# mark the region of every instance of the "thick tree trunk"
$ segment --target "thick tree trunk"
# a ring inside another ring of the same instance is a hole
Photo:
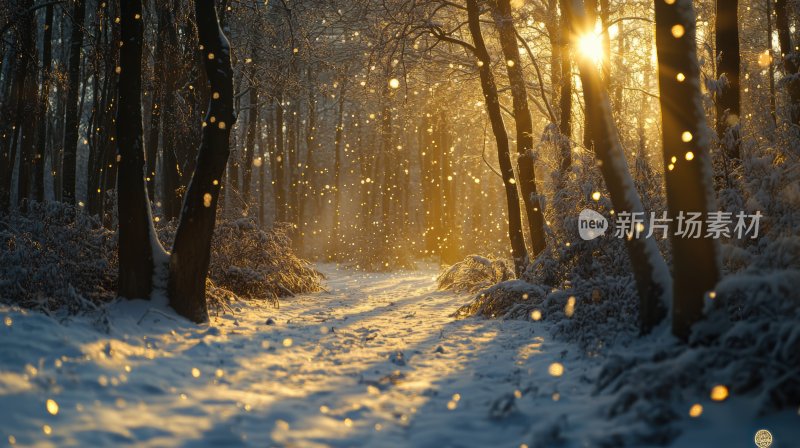
[[[233,73],[231,65],[230,44],[220,28],[213,0],[195,0],[195,15],[205,68],[213,94],[203,126],[201,145],[198,153],[197,166],[189,184],[185,197],[169,265],[168,293],[171,306],[180,314],[196,322],[208,321],[208,315],[205,293],[206,278],[210,260],[210,250],[214,227],[221,180],[228,159],[230,132],[236,119],[233,106]]]
[[[612,115],[609,97],[599,71],[590,58],[580,58],[578,64],[583,88],[587,122],[592,132],[590,136],[595,148],[602,174],[616,213],[626,212],[639,217],[644,221],[645,211],[638,194],[627,165],[626,158]],[[669,305],[669,299],[671,292],[671,280],[669,270],[653,238],[647,238],[647,227],[645,223],[644,233],[637,235],[633,234],[626,238],[626,244],[640,300],[640,325],[642,333],[647,333],[662,320]],[[581,0],[575,0],[575,10],[566,9],[568,16],[574,14],[573,19],[578,33],[586,33],[593,24],[580,10]]]
[[[701,317],[705,293],[713,289],[720,275],[717,248],[714,240],[709,238],[683,238],[676,235],[675,229],[677,213],[697,212],[704,214],[715,209],[715,204],[711,179],[712,173],[709,150],[709,137],[705,129],[705,118],[700,87],[700,73],[695,46],[696,30],[695,13],[691,0],[677,0],[672,4],[655,0],[656,42],[659,67],[658,73],[662,122],[662,138],[668,211],[672,219],[671,238],[674,280],[672,310],[672,330],[675,335],[686,340],[690,333],[692,324]],[[677,25],[683,26],[684,32],[678,39],[671,31]]]
[[[535,257],[544,250],[546,245],[544,227],[544,219],[536,184],[533,148],[533,126],[527,98],[527,90],[520,60],[516,34],[511,13],[510,0],[496,0],[494,19],[495,24],[499,32],[501,46],[506,62],[506,66],[512,94],[517,143],[519,183],[525,206],[531,238],[531,256]]]
[[[118,152],[117,156],[118,176],[117,190],[119,225],[119,265],[118,296],[130,299],[149,298],[152,288],[154,263],[153,259],[154,235],[144,177],[145,162],[144,157],[141,95],[143,30],[142,0],[127,0],[120,3],[121,33],[119,57],[118,110],[116,121]]]
[[[740,61],[738,19],[738,0],[716,0],[715,39],[717,60],[717,77],[719,81],[724,77],[726,82],[720,82],[716,92],[716,129],[724,150],[728,158],[734,161],[735,166],[740,163],[740,128],[739,124],[740,110]],[[678,39],[677,28],[672,28],[673,38]]]
[[[62,171],[62,201],[75,204],[77,148],[81,109],[78,106],[78,98],[80,79],[81,48],[83,43],[83,27],[85,12],[85,0],[74,0],[72,15],[73,22],[70,43],[69,59],[67,73],[67,93],[64,137]]]
[[[467,0],[468,20],[469,29],[473,39],[475,52],[480,65],[479,70],[481,85],[490,121],[497,145],[499,163],[505,189],[508,211],[508,233],[511,245],[511,252],[517,276],[522,274],[526,266],[528,257],[522,229],[519,197],[509,152],[509,141],[501,113],[497,91],[491,67],[491,60],[485,45],[480,28],[480,12],[477,0]]]

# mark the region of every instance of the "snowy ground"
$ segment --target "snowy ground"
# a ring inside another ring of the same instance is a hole
[[[208,327],[191,325],[149,302],[117,302],[105,316],[75,318],[59,323],[43,315],[0,308],[0,445],[77,446],[282,446],[293,447],[336,446],[550,446],[561,440],[567,446],[593,446],[594,437],[616,428],[597,418],[596,411],[607,399],[591,396],[592,380],[601,361],[586,358],[574,346],[549,339],[546,324],[517,321],[455,320],[448,316],[469,298],[435,290],[435,269],[385,274],[355,273],[324,264],[327,291],[283,300],[280,309],[243,304],[234,316],[216,317]],[[751,446],[753,423],[731,426],[731,416],[709,408],[706,422],[696,419],[684,425],[687,432],[674,446],[708,446],[718,420],[732,444],[718,446]]]

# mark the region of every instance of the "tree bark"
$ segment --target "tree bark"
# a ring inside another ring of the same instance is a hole
[[[255,69],[251,74],[251,83],[249,89],[248,127],[245,144],[246,151],[243,163],[243,176],[242,195],[244,206],[249,212],[252,207],[251,200],[251,185],[253,164],[256,148],[256,134],[258,133],[259,113],[258,96],[259,98],[258,86],[255,80]]]
[[[584,98],[587,121],[592,132],[590,137],[594,145],[602,174],[616,212],[640,213],[643,218],[645,211],[628,168],[625,154],[613,119],[606,85],[593,61],[585,57],[577,60],[584,92]],[[626,245],[640,300],[640,326],[642,333],[647,333],[662,320],[668,307],[671,290],[671,281],[668,267],[653,238],[633,236],[626,238]],[[567,9],[567,15],[572,17],[578,34],[589,32],[595,26],[580,9],[581,0],[575,0],[575,10]],[[647,226],[644,230],[646,236]]]
[[[658,73],[662,122],[662,138],[668,212],[672,219],[671,238],[674,277],[672,311],[672,332],[681,339],[688,339],[692,324],[701,318],[704,295],[714,287],[719,277],[718,250],[714,240],[709,238],[687,239],[675,235],[675,218],[678,213],[699,212],[704,214],[715,209],[715,204],[711,179],[712,173],[709,150],[709,137],[705,130],[705,118],[700,87],[700,73],[695,44],[696,30],[695,13],[691,0],[677,0],[672,4],[655,0],[656,43],[659,68]],[[679,38],[674,37],[671,29],[680,24],[686,32]]]
[[[281,91],[276,101],[275,112],[275,152],[272,157],[274,165],[273,178],[273,190],[275,206],[275,222],[284,222],[287,220],[286,209],[285,170],[284,132],[283,131],[284,121],[283,96]]]
[[[74,5],[72,15],[73,20],[70,43],[70,48],[67,75],[67,93],[62,167],[62,200],[67,203],[74,204],[76,200],[75,196],[76,186],[76,168],[77,146],[81,111],[78,106],[78,98],[80,79],[81,48],[83,43],[83,25],[85,13],[85,0],[74,0]]]
[[[145,166],[143,140],[142,106],[141,101],[143,32],[142,0],[126,0],[120,2],[121,33],[119,57],[118,108],[116,123],[118,151],[117,158],[118,174],[117,187],[119,226],[119,267],[118,296],[130,299],[148,299],[152,290],[153,270],[153,232],[149,204],[144,177]]]
[[[333,221],[330,242],[331,242],[330,253],[335,257],[339,257],[340,227],[340,222],[342,218],[340,209],[341,201],[341,180],[342,158],[341,150],[343,142],[344,120],[344,103],[345,81],[341,81],[341,87],[339,95],[337,121],[335,132],[334,149],[334,182]]]
[[[32,197],[39,202],[44,201],[44,156],[47,145],[47,128],[49,108],[50,83],[51,79],[52,49],[52,31],[54,12],[54,6],[51,4],[46,7],[45,14],[45,25],[43,39],[42,76],[42,81],[40,94],[38,102],[39,105],[37,127],[37,140],[33,162],[33,170],[34,176]]]
[[[168,293],[171,306],[180,314],[195,322],[208,321],[208,315],[205,293],[206,278],[210,260],[210,247],[214,229],[220,185],[230,151],[229,145],[230,133],[236,119],[233,106],[233,74],[230,55],[230,45],[219,24],[213,0],[195,0],[195,15],[205,68],[209,80],[212,96],[204,123],[196,167],[186,193],[169,265]]]
[[[480,28],[480,12],[477,0],[467,0],[468,26],[473,39],[475,52],[480,64],[479,71],[482,89],[490,121],[497,145],[499,163],[505,189],[508,212],[508,233],[511,245],[511,252],[517,276],[521,276],[526,266],[528,257],[522,229],[519,199],[517,188],[509,152],[509,141],[501,113],[497,91],[491,67],[491,60],[485,45]]]
[[[494,21],[499,33],[501,46],[506,62],[506,67],[511,88],[513,103],[514,118],[516,125],[516,136],[517,144],[519,185],[523,196],[531,239],[531,256],[535,257],[544,250],[546,245],[544,227],[544,219],[536,184],[533,148],[534,143],[532,120],[527,98],[527,93],[511,11],[510,0],[496,0]]]
[[[569,21],[564,12],[566,9],[566,2],[572,0],[559,0],[561,12],[559,28],[560,32],[559,38],[561,47],[559,51],[561,64],[559,105],[560,111],[560,116],[559,131],[561,135],[560,154],[560,167],[562,175],[568,172],[571,168],[572,162],[571,145],[570,141],[572,136],[572,66],[569,28],[570,26]]]
[[[775,6],[776,18],[775,25],[778,35],[785,77],[789,78],[787,85],[787,90],[789,95],[788,116],[790,123],[800,127],[800,54],[792,43],[791,32],[789,24],[789,10],[790,6],[786,0],[775,0]]]
[[[22,59],[19,63],[18,70],[20,95],[18,99],[16,119],[17,126],[12,145],[19,148],[17,195],[19,204],[24,208],[30,193],[31,167],[36,135],[36,115],[38,111],[37,102],[38,95],[37,78],[36,44],[35,12],[28,7],[22,17],[19,27],[19,39]]]
[[[740,110],[740,61],[738,19],[738,0],[716,0],[715,38],[716,54],[718,59],[717,68],[717,77],[719,82],[724,77],[726,82],[720,82],[716,94],[716,129],[726,155],[737,166],[740,162],[740,128],[739,124]],[[675,32],[676,28],[672,28],[673,38],[677,36]]]

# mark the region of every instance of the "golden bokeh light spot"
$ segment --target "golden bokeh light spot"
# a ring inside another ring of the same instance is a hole
[[[54,400],[49,398],[46,402],[46,407],[48,412],[53,415],[57,415],[59,411],[59,407],[58,403]]]
[[[671,32],[674,38],[682,38],[685,33],[685,29],[682,25],[678,24],[676,24],[671,28]]]
[[[555,362],[550,364],[548,368],[548,372],[551,376],[558,377],[562,376],[564,372],[564,367],[561,363]]]
[[[685,142],[689,143],[688,142],[692,141],[693,137],[692,133],[688,131],[684,131],[681,136],[682,141]]]
[[[727,399],[729,395],[729,392],[727,387],[723,385],[717,385],[712,388],[710,394],[710,398],[714,401],[723,401]]]
[[[696,418],[700,416],[703,412],[703,406],[700,404],[698,404],[697,403],[692,405],[689,411],[689,415],[694,418]]]

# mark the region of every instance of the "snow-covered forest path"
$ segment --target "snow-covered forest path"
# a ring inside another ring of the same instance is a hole
[[[569,412],[573,395],[578,405],[589,389],[578,368],[570,371],[566,347],[548,339],[542,326],[519,321],[456,320],[449,315],[468,300],[468,296],[436,291],[434,268],[402,273],[371,274],[340,270],[332,265],[322,265],[327,291],[284,299],[279,310],[269,306],[241,305],[236,314],[214,318],[210,326],[194,326],[177,320],[146,302],[117,302],[102,319],[74,318],[60,326],[47,316],[0,308],[0,358],[0,403],[3,438],[13,437],[17,444],[103,446],[131,443],[141,446],[480,446],[519,446],[554,430],[561,414]],[[553,377],[547,370],[554,361],[567,366],[562,377]]]

